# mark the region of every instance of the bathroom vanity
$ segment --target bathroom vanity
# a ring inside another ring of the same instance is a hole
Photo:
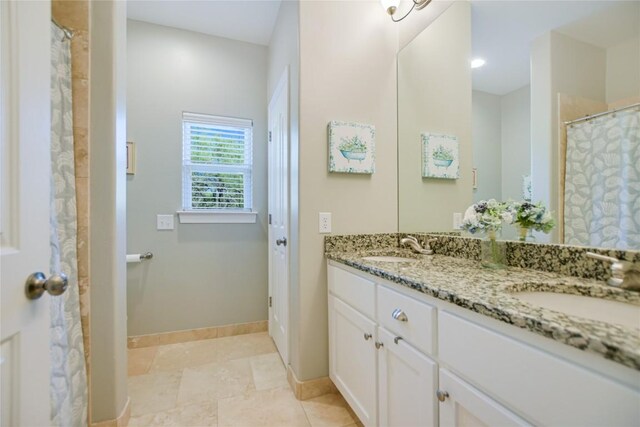
[[[327,251],[328,271],[330,378],[366,426],[554,425],[569,426],[640,426],[640,324],[633,327],[580,318],[540,307],[517,298],[517,293],[525,291],[550,291],[593,296],[639,306],[640,295],[605,286],[598,281],[515,267],[494,271],[482,269],[475,260],[439,255],[417,255],[403,249],[391,248],[384,250]],[[393,256],[406,258],[399,262],[393,262]],[[383,261],[372,256],[392,256]]]

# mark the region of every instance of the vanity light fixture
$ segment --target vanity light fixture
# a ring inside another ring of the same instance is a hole
[[[394,18],[394,15],[401,0],[381,0],[382,5],[386,11],[391,17],[394,22],[398,22],[402,20],[408,16],[414,9],[420,10],[427,6],[432,0],[412,0],[413,3],[410,10],[406,14],[400,18]]]
[[[471,60],[471,68],[473,69],[482,67],[486,62],[484,59],[480,58],[476,58]]]

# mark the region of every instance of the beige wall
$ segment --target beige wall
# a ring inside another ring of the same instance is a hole
[[[530,85],[524,87],[511,92],[501,97],[501,112],[502,122],[501,126],[502,150],[502,200],[512,199],[519,201],[522,197],[522,176],[530,174],[531,162]]]
[[[451,230],[453,212],[463,213],[472,202],[472,183],[471,176],[473,151],[471,138],[472,110],[471,70],[468,62],[471,55],[471,12],[469,2],[456,2],[432,24],[398,54],[398,81],[399,173],[399,231]],[[456,180],[434,179],[421,178],[421,143],[420,136],[422,132],[440,133],[457,136],[459,143],[460,177]]]
[[[478,171],[478,186],[473,191],[473,202],[494,198],[498,200],[502,199],[501,189],[502,185],[502,156],[498,154],[502,152],[502,129],[501,96],[474,90],[472,94],[472,125],[473,165]]]
[[[92,421],[97,422],[116,419],[122,412],[127,401],[127,336],[126,313],[126,184],[125,180],[126,144],[126,2],[104,1],[91,3],[90,20],[91,36],[90,69],[90,94],[89,138],[91,142],[90,161],[91,178],[90,185],[90,205],[91,231],[90,236],[91,294],[91,309]]]
[[[501,96],[473,90],[473,139],[474,167],[478,167],[478,189],[474,190],[474,202],[491,198],[505,201],[522,199],[522,176],[530,174],[531,163],[530,122],[530,86],[528,85]],[[514,227],[503,227],[502,238],[515,239],[517,235]]]
[[[640,37],[634,37],[624,42],[612,47],[608,48],[606,52],[606,103],[612,103],[622,100],[635,97],[640,97]]]
[[[415,10],[398,24],[398,46],[400,50],[408,44],[443,13],[448,8],[456,1],[453,0],[440,0],[433,1],[422,10]],[[401,0],[398,10],[396,13],[396,19],[402,17],[411,7],[413,0]],[[381,5],[379,9],[383,9]]]
[[[383,12],[378,2],[347,1],[343,2],[305,1],[300,3],[300,190],[300,243],[299,298],[299,328],[297,335],[299,354],[290,362],[300,381],[328,375],[328,367],[326,262],[323,255],[323,235],[318,233],[318,212],[333,212],[333,233],[352,233],[395,232],[397,227],[396,136],[396,72],[397,26]],[[332,120],[354,121],[376,125],[376,172],[372,175],[328,174],[327,123]]]
[[[154,252],[152,261],[127,265],[128,335],[141,335],[256,321],[267,319],[267,140],[267,47],[136,21],[129,21],[127,47],[128,65],[127,116],[127,140],[136,143],[136,175],[127,175],[127,249],[129,253]],[[259,213],[256,224],[180,224],[176,216],[174,231],[156,230],[156,214],[173,214],[182,208],[182,115],[183,111],[253,119],[253,208]]]

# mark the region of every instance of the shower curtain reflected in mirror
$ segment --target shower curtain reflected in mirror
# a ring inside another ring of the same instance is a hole
[[[53,426],[87,426],[87,383],[83,340],[80,317],[77,263],[77,221],[75,183],[70,40],[66,38],[62,30],[52,23],[51,56],[52,67],[51,84],[51,158],[52,162],[51,179],[51,232],[50,236],[51,250],[50,270],[52,274],[63,272],[68,276],[68,289],[62,296],[49,298],[51,305],[51,381],[50,385],[51,403],[51,421]]]
[[[635,108],[609,114],[587,121],[570,125],[567,129],[565,200],[565,244],[623,249],[640,249],[640,110]]]

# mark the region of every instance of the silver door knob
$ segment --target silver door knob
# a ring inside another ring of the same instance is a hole
[[[392,316],[393,318],[402,322],[407,322],[408,320],[408,318],[404,311],[400,309],[396,309],[392,312]]]
[[[28,299],[39,299],[46,290],[50,295],[55,296],[63,294],[66,290],[68,286],[68,278],[63,272],[58,275],[53,275],[47,279],[42,272],[37,272],[30,275],[27,279],[25,285],[25,292]]]
[[[276,241],[276,245],[280,246],[281,245],[287,246],[287,240],[284,236],[282,239],[277,239]]]
[[[381,349],[379,348],[384,347],[384,344],[381,342],[377,342],[376,340],[375,345],[376,349]]]
[[[444,402],[449,396],[449,393],[446,391],[441,390],[437,390],[436,395],[438,399],[440,402]]]
[[[364,333],[364,339],[367,340],[371,339],[372,338],[372,334],[366,333]]]

